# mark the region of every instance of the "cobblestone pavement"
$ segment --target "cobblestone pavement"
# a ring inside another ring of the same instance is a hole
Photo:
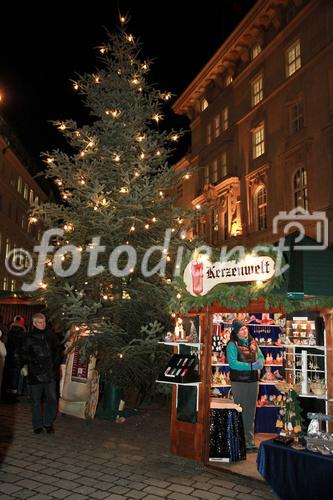
[[[85,421],[68,416],[58,416],[55,427],[56,431],[54,435],[34,435],[31,429],[29,404],[22,402],[16,405],[0,404],[0,435],[1,439],[0,494],[1,500],[16,498],[40,500],[55,499],[78,500],[91,499],[113,500],[132,499],[159,500],[163,498],[178,500],[195,499],[214,500],[232,498],[243,500],[259,500],[276,498],[265,483],[252,480],[233,475],[212,470],[189,460],[174,456],[169,453],[169,410],[161,408],[142,410],[139,415],[128,418],[124,424],[117,424],[112,421],[96,419],[91,425]]]

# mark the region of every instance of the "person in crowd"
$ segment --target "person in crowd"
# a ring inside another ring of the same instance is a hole
[[[257,451],[254,441],[254,422],[259,386],[260,371],[263,367],[264,363],[264,357],[255,340],[250,335],[247,326],[242,321],[235,319],[232,324],[232,329],[229,341],[227,345],[227,358],[230,368],[230,375],[231,389],[235,402],[241,406],[244,426],[246,445],[247,452]]]
[[[44,314],[40,313],[36,313],[32,318],[33,327],[31,332],[26,338],[23,344],[21,356],[23,364],[27,364],[28,372],[28,382],[30,389],[30,395],[32,406],[32,426],[35,434],[39,434],[43,433],[45,428],[47,433],[54,433],[54,429],[53,424],[56,417],[57,409],[57,399],[56,384],[60,361],[60,346],[58,338],[54,332],[46,328],[46,318]],[[43,412],[42,409],[42,400],[43,402]]]
[[[24,316],[16,315],[13,322],[10,327],[7,337],[7,346],[6,344],[7,353],[4,370],[3,383],[3,397],[7,402],[14,403],[19,401],[17,397],[18,388],[21,368],[22,368],[20,354],[23,340],[26,334],[25,323]]]
[[[0,390],[1,392],[2,385],[3,373],[5,361],[5,359],[7,352],[5,344],[2,340],[2,335],[3,337],[2,331],[0,328]]]
[[[7,341],[8,329],[4,322],[2,315],[0,313],[0,331],[2,332],[2,336],[1,337],[2,341],[6,346]]]

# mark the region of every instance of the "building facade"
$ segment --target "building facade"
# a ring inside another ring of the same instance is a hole
[[[38,226],[29,219],[29,211],[31,206],[46,200],[45,194],[28,171],[29,158],[4,120],[0,116],[0,291],[10,294],[18,289],[20,283],[15,276],[9,273],[5,265],[6,258],[10,252],[16,248],[22,248],[31,251],[38,240],[40,235]],[[27,265],[27,262],[17,262],[21,266]]]
[[[288,213],[297,207],[310,212],[321,212],[328,218],[329,242],[333,244],[333,2],[329,0],[259,0],[225,42],[174,104],[174,112],[189,117],[191,132],[191,149],[176,166],[176,170],[185,172],[177,188],[177,202],[184,206],[200,206],[204,209],[197,230],[202,239],[215,246],[243,244],[251,247],[260,242],[275,242],[283,233],[286,222],[276,223],[277,231],[273,235],[274,219],[282,211]],[[318,226],[317,219],[302,220],[307,235],[314,237]]]

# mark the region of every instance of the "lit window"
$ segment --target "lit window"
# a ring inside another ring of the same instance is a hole
[[[35,198],[35,204],[38,205],[39,203],[39,198],[37,195]]]
[[[252,133],[252,139],[253,155],[253,159],[257,158],[263,154],[264,154],[265,150],[264,137],[264,125],[262,125],[255,129]]]
[[[287,49],[286,56],[286,73],[287,77],[291,76],[293,74],[301,67],[301,55],[300,42],[298,39],[292,46]]]
[[[256,229],[259,231],[263,230],[267,228],[267,192],[265,186],[260,186],[255,194],[255,211]]]
[[[228,73],[225,77],[225,85],[226,87],[230,85],[232,83],[233,79],[232,75]]]
[[[34,202],[34,192],[31,188],[30,190],[29,197],[29,203],[32,205]]]
[[[226,210],[226,211],[222,213],[221,220],[221,235],[223,241],[227,240],[229,235],[228,224],[228,210]]]
[[[262,75],[259,75],[251,84],[251,98],[252,106],[254,106],[258,104],[263,98],[263,79]]]
[[[4,277],[3,282],[3,289],[5,292],[8,288],[8,278],[6,277]]]
[[[214,138],[217,138],[220,134],[220,114],[216,115],[213,122],[214,124]]]
[[[212,125],[210,122],[207,126],[206,133],[206,143],[209,144],[211,143],[212,139]]]
[[[11,280],[11,284],[10,289],[13,293],[14,292],[16,287],[16,282],[15,280]]]
[[[212,182],[215,183],[218,181],[218,162],[216,158],[213,162],[212,169]]]
[[[288,110],[289,120],[289,129],[290,135],[292,135],[300,130],[304,127],[304,115],[303,102],[302,100],[298,100],[298,101],[290,105]]]
[[[308,210],[308,190],[307,173],[304,168],[299,168],[296,172],[293,178],[293,190],[294,204],[294,208],[301,207]]]
[[[208,106],[208,101],[204,98],[202,98],[200,102],[200,111],[204,111]]]
[[[252,61],[254,59],[261,53],[262,49],[260,43],[256,43],[251,49],[251,57]]]
[[[177,190],[177,199],[182,198],[183,196],[183,185],[181,182],[179,185],[178,183]]]
[[[209,166],[205,166],[204,169],[204,184],[209,184]]]
[[[23,195],[25,200],[28,200],[28,197],[29,189],[27,184],[24,184],[24,191]]]
[[[222,152],[221,157],[221,177],[224,178],[227,174],[227,156],[226,152]]]
[[[223,131],[227,130],[229,125],[228,122],[228,107],[224,107],[222,111],[222,129]]]
[[[7,258],[9,254],[11,248],[10,247],[10,241],[8,237],[6,240],[6,242],[5,257]]]
[[[20,193],[21,195],[22,191],[23,183],[21,175],[20,177],[19,175],[17,185],[17,189],[18,193]]]
[[[219,228],[220,230],[219,223],[219,212],[217,208],[214,208],[211,213],[211,218],[212,238],[212,243],[216,245],[218,244],[219,240]]]

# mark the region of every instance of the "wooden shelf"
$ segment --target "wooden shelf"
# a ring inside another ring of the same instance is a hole
[[[287,348],[306,348],[322,350],[325,350],[325,346],[312,345],[304,344],[284,344],[280,347]]]
[[[157,383],[170,384],[174,385],[191,386],[197,386],[202,383],[200,382],[195,382],[181,383],[177,382],[156,380]]]

